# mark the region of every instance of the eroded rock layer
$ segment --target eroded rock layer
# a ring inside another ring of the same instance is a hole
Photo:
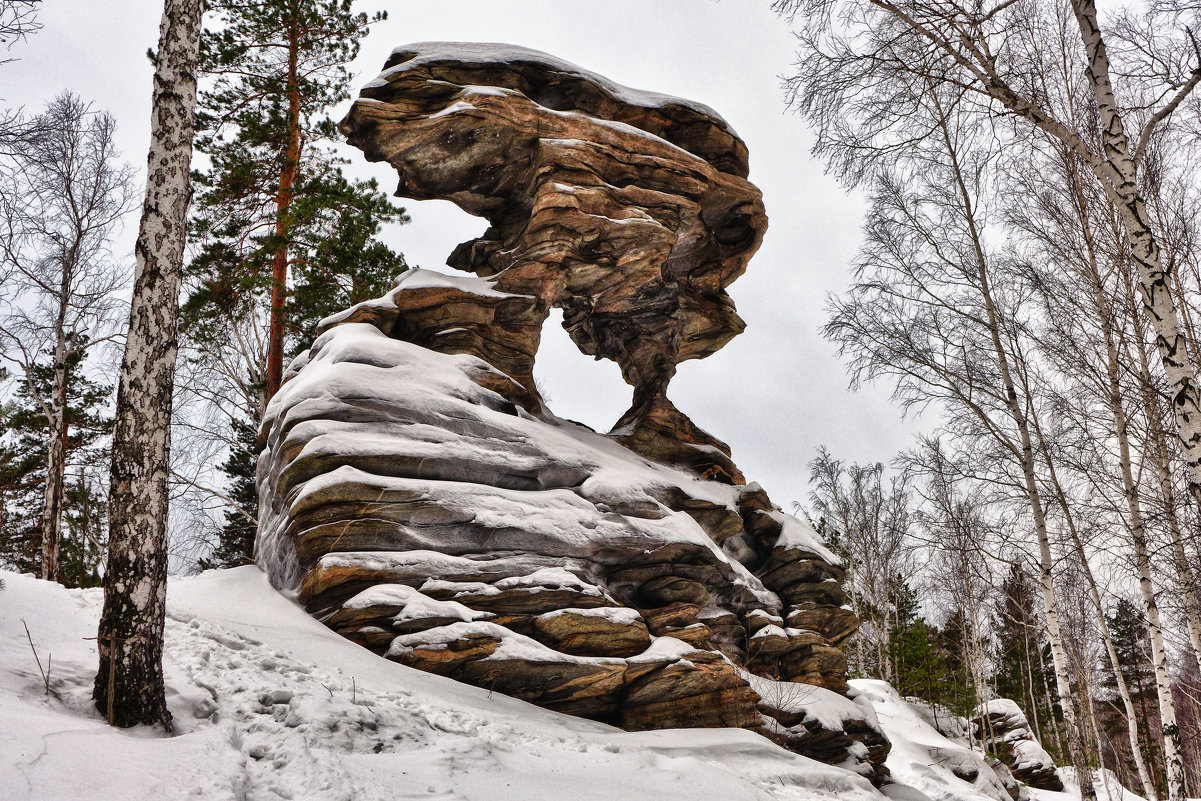
[[[984,741],[989,752],[1007,765],[1016,779],[1034,788],[1056,791],[1063,791],[1064,787],[1053,760],[1036,738],[1024,713],[1016,703],[1009,699],[993,699],[977,709],[971,724],[975,727],[977,735]]]
[[[870,710],[847,699],[843,643],[859,626],[842,589],[843,567],[807,524],[780,511],[757,484],[746,485],[723,445],[673,407],[664,393],[678,361],[712,353],[742,327],[724,290],[756,247],[765,225],[758,193],[746,180],[746,149],[723,121],[704,107],[628,90],[543,55],[505,47],[440,44],[399,49],[388,72],[366,90],[343,125],[355,143],[398,167],[403,195],[448,198],[491,221],[485,237],[456,250],[456,262],[479,274],[460,278],[411,269],[389,294],[325,320],[314,346],[295,360],[264,416],[258,557],[277,585],[296,591],[308,610],[338,632],[394,660],[556,709],[633,729],[714,726],[749,727],[794,750],[882,780],[888,744]],[[634,406],[607,436],[547,412],[530,376],[542,323],[551,305],[565,308],[565,324],[582,350],[615,359],[634,388]]]
[[[293,589],[310,612],[347,637],[404,664],[507,693],[547,707],[636,729],[684,726],[750,727],[797,751],[880,778],[887,745],[870,712],[844,699],[846,661],[839,647],[858,628],[841,589],[844,568],[808,525],[775,507],[760,487],[727,485],[646,460],[610,438],[543,412],[533,415],[489,387],[511,380],[477,356],[444,354],[388,335],[373,323],[360,321],[334,325],[290,367],[284,386],[268,407],[265,426],[267,448],[260,460],[260,560],[278,586]],[[437,283],[413,271],[393,295],[404,296],[406,283]],[[844,713],[834,725],[825,709],[838,697]],[[388,317],[384,298],[372,314]]]
[[[759,191],[747,181],[747,148],[718,114],[698,104],[625,88],[541,53],[508,46],[429,43],[397,48],[380,77],[365,87],[340,128],[373,161],[388,161],[399,173],[398,195],[418,199],[447,199],[490,222],[484,236],[458,246],[448,264],[494,280],[495,291],[529,298],[529,305],[508,315],[503,344],[485,357],[519,384],[507,396],[531,412],[541,406],[531,373],[541,327],[552,306],[563,309],[565,328],[584,354],[615,360],[634,392],[633,405],[616,427],[627,446],[652,458],[674,462],[732,483],[744,483],[724,444],[692,424],[665,396],[679,361],[709,356],[745,327],[724,288],[739,276],[760,243],[767,222]],[[430,311],[409,323],[428,346],[446,353],[479,353],[477,333],[442,339],[442,331],[456,326],[455,314]]]

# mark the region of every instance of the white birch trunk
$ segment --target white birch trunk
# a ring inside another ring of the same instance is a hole
[[[1066,501],[1055,471],[1054,464],[1045,446],[1045,440],[1038,431],[1039,441],[1044,443],[1043,452],[1058,499],[1068,525],[1070,537],[1089,589],[1090,598],[1102,636],[1119,695],[1123,703],[1127,724],[1127,732],[1133,758],[1146,801],[1157,801],[1157,792],[1147,769],[1139,738],[1138,719],[1114,644],[1097,583],[1088,560],[1074,518]],[[1095,718],[1092,723],[1095,730],[1096,724]]]
[[[1089,594],[1126,716],[1128,737],[1135,765],[1146,801],[1157,801],[1157,790],[1147,769],[1139,738],[1138,719],[1113,641],[1097,583],[1072,514],[1068,506],[1044,438],[1038,430],[1045,458],[1067,522],[1070,536],[1089,588]],[[1093,308],[1105,342],[1107,388],[1117,436],[1123,440],[1124,454],[1130,456],[1126,427],[1115,421],[1125,421],[1122,405],[1119,352],[1115,341],[1114,310],[1106,298],[1104,283],[1096,259],[1093,230],[1089,219],[1086,199],[1079,183],[1074,160],[1068,155],[1068,168],[1087,255],[1087,279],[1092,291]]]
[[[56,301],[58,306],[54,324],[55,346],[53,366],[53,383],[49,403],[42,406],[48,412],[47,471],[40,525],[42,542],[40,577],[45,580],[58,581],[68,430],[67,413],[68,386],[67,367],[68,352],[67,331],[67,313],[70,302],[79,244],[78,232],[61,266]]]
[[[1108,56],[1098,23],[1094,0],[1071,0],[1087,55],[1087,75],[1096,99],[1105,158],[1091,166],[1120,213],[1133,260],[1137,266],[1144,309],[1156,338],[1156,345],[1172,395],[1176,427],[1181,441],[1188,477],[1189,492],[1196,503],[1201,506],[1201,400],[1184,330],[1180,323],[1157,239],[1151,227],[1143,196],[1138,185],[1136,154],[1132,152],[1110,81]]]
[[[1040,586],[1059,698],[1067,732],[1068,750],[1076,772],[1082,799],[1090,801],[1096,798],[1091,771],[1087,769],[1083,733],[1075,710],[1059,618],[1058,602],[1055,595],[1052,570],[1054,564],[1042,501],[1035,471],[1035,461],[1029,422],[1019,401],[1008,357],[1002,343],[998,312],[993,300],[987,262],[980,234],[975,225],[972,202],[948,132],[944,127],[943,132],[952,164],[975,253],[981,295],[986,311],[988,328],[1003,383],[1007,407],[1018,431],[1020,442],[1018,456],[1038,542],[1040,558]]]
[[[1176,718],[1156,596],[1157,592],[1153,582],[1138,484],[1134,481],[1127,422],[1117,372],[1116,349],[1107,330],[1107,368],[1109,388],[1108,401],[1114,421],[1114,428],[1119,447],[1119,461],[1124,493],[1128,508],[1130,533],[1135,555],[1135,565],[1147,618],[1152,651],[1152,659],[1161,718],[1165,763],[1170,801],[1184,801],[1185,795],[1181,740]]]
[[[1159,400],[1153,389],[1153,383],[1145,348],[1140,337],[1138,341],[1142,372],[1142,390],[1149,421],[1152,458],[1155,466],[1164,508],[1174,565],[1178,574],[1178,582],[1183,602],[1183,609],[1192,655],[1201,676],[1201,599],[1197,594],[1197,577],[1186,551],[1181,527],[1177,512],[1177,502],[1171,476],[1171,463],[1168,444],[1163,437],[1163,421],[1160,411]],[[1184,297],[1178,274],[1174,276],[1177,295]],[[1182,306],[1185,328],[1191,332],[1191,323],[1186,311]]]
[[[169,432],[177,346],[178,306],[186,228],[196,95],[196,78],[203,0],[165,0],[156,62],[146,194],[135,252],[137,267],[126,347],[120,375],[112,457],[110,500],[110,538],[103,610],[98,632],[99,668],[92,697],[112,725],[170,724],[161,669],[166,593]]]

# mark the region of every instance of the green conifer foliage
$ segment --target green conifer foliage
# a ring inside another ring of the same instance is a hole
[[[113,425],[106,409],[113,390],[84,376],[85,342],[76,341],[68,352],[66,421],[68,428],[66,453],[67,475],[63,525],[64,535],[60,553],[60,581],[67,587],[98,586],[107,528],[104,512],[103,477],[106,472],[106,439]],[[46,416],[28,384],[31,379],[41,398],[49,394],[54,378],[52,365],[38,365],[29,378],[17,377],[13,402],[0,408],[0,476],[0,565],[24,572],[36,572],[41,559],[41,534],[39,525],[46,473],[49,428]]]
[[[231,447],[228,459],[222,467],[223,472],[229,477],[228,495],[232,504],[225,512],[225,522],[220,533],[218,542],[211,555],[200,560],[201,570],[219,567],[233,567],[251,563],[255,536],[258,506],[255,482],[256,449],[257,429],[245,422],[235,421],[234,426],[237,439]]]
[[[192,234],[200,246],[188,269],[189,290],[183,308],[183,331],[200,369],[207,367],[235,383],[226,390],[230,454],[222,469],[229,480],[226,495],[236,508],[229,509],[215,552],[202,563],[207,567],[234,566],[251,560],[257,504],[254,494],[255,438],[265,403],[278,387],[283,356],[296,354],[312,343],[318,321],[355,303],[384,294],[408,265],[377,237],[384,225],[408,222],[403,209],[392,204],[374,181],[349,180],[331,146],[338,132],[328,115],[333,105],[347,97],[351,79],[347,69],[370,25],[386,16],[352,12],[352,0],[218,0],[208,5],[213,14],[202,39],[201,64],[209,80],[199,99],[197,149],[208,157],[209,167],[197,172]]]
[[[995,602],[993,628],[996,633],[997,649],[993,680],[996,694],[1000,697],[1012,699],[1019,704],[1037,728],[1042,721],[1050,721],[1052,708],[1045,694],[1045,688],[1055,686],[1055,676],[1045,668],[1044,650],[1046,646],[1045,627],[1039,615],[1038,589],[1029,575],[1014,563],[999,587],[1000,593]],[[1045,742],[1044,747],[1051,747],[1053,743]]]
[[[1162,784],[1163,778],[1159,713],[1154,670],[1152,665],[1148,626],[1142,605],[1125,598],[1120,598],[1107,620],[1124,679],[1138,714],[1139,732],[1142,739],[1144,752],[1153,780]],[[1111,720],[1106,723],[1106,729],[1121,732],[1125,725],[1124,720]],[[1117,684],[1109,676],[1103,686],[1112,690]]]

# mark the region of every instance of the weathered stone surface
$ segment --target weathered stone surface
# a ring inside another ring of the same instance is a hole
[[[443,675],[450,675],[463,665],[473,661],[485,658],[494,653],[503,640],[497,636],[481,633],[467,633],[460,638],[428,645],[416,645],[396,654],[394,658],[401,663],[418,669]]]
[[[553,649],[572,655],[629,657],[642,653],[651,645],[651,637],[646,624],[634,610],[621,610],[632,614],[624,618],[596,614],[596,610],[573,609],[565,608],[535,618],[532,623],[536,638]]]
[[[724,288],[743,272],[767,228],[759,191],[747,181],[746,147],[715,112],[692,103],[629,90],[534,51],[434,43],[396,49],[380,78],[367,85],[340,128],[372,161],[389,161],[401,175],[397,194],[418,199],[448,199],[491,225],[480,239],[458,246],[448,263],[493,280],[487,301],[474,304],[448,287],[429,288],[402,302],[392,334],[441,352],[478,354],[522,388],[493,387],[532,412],[541,406],[531,370],[542,324],[551,306],[564,309],[564,327],[584,353],[615,360],[634,389],[634,402],[613,431],[626,446],[655,460],[688,466],[709,478],[743,484],[726,445],[695,426],[665,396],[678,362],[710,355],[745,327]],[[361,311],[345,319],[366,319]]]
[[[1010,769],[1014,778],[1032,787],[1045,790],[1062,791],[1064,786],[1056,771],[1054,762],[1034,736],[1026,717],[1018,705],[1010,699],[993,699],[977,709],[970,723],[985,742],[988,751]]]
[[[747,726],[807,755],[855,768],[880,781],[887,744],[864,712],[848,700],[837,727],[806,712],[796,691],[787,709],[767,703],[748,678],[756,673],[782,680],[770,685],[845,692],[846,657],[838,647],[858,626],[841,590],[842,567],[809,526],[778,509],[758,485],[746,485],[725,444],[698,428],[665,397],[678,362],[711,354],[743,328],[725,289],[743,270],[767,224],[757,190],[747,180],[747,150],[717,113],[696,104],[629,90],[539,53],[500,46],[432,44],[397,49],[384,75],[366,88],[341,126],[353,144],[396,167],[405,197],[447,199],[489,221],[483,237],[458,247],[449,262],[476,275],[457,277],[411,269],[390,293],[324,320],[314,346],[295,360],[264,417],[258,555],[276,585],[298,591],[300,601],[331,628],[396,661],[567,712],[635,729],[693,726]],[[583,352],[616,361],[633,390],[632,407],[607,436],[557,418],[546,410],[531,377],[542,325],[551,307],[562,308],[566,328]]]
[[[884,764],[891,746],[871,709],[857,704],[842,695],[820,687],[789,681],[776,681],[743,670],[743,675],[757,694],[762,733],[789,749],[818,760],[846,767],[879,783],[888,778],[889,773]]]

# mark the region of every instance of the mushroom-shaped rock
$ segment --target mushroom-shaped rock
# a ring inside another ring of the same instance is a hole
[[[511,46],[436,42],[396,48],[380,77],[366,86],[339,127],[370,160],[390,162],[399,172],[398,195],[418,199],[446,199],[490,222],[482,238],[458,246],[448,263],[491,280],[492,291],[527,298],[526,305],[508,304],[501,342],[481,343],[475,330],[482,315],[459,308],[426,311],[417,330],[396,333],[442,352],[462,352],[466,340],[478,346],[474,352],[518,382],[509,399],[534,412],[540,405],[531,372],[542,324],[552,306],[563,309],[565,327],[583,353],[614,360],[635,392],[633,405],[616,426],[624,445],[651,458],[683,465],[721,480],[743,483],[725,444],[699,429],[665,397],[678,362],[711,355],[745,327],[724,288],[742,273],[761,241],[767,223],[759,191],[747,181],[746,146],[718,114],[699,104],[623,87],[543,53]],[[452,337],[443,333],[461,327],[473,332]]]
[[[757,484],[745,485],[724,444],[695,426],[664,394],[679,361],[711,354],[743,327],[724,288],[743,270],[766,225],[758,192],[747,180],[746,147],[715,112],[693,103],[630,90],[543,54],[506,46],[441,44],[400,47],[382,77],[367,87],[342,125],[353,144],[397,167],[403,196],[447,199],[490,221],[484,237],[459,247],[450,261],[475,274],[456,276],[410,269],[388,294],[325,319],[311,348],[296,358],[264,415],[258,479],[260,510],[257,556],[271,578],[334,630],[395,661],[563,711],[637,729],[677,726],[743,726],[798,751],[882,780],[887,746],[867,713],[846,698],[846,658],[838,646],[859,624],[843,603],[841,563],[807,524],[783,513]],[[616,360],[634,391],[634,404],[608,436],[558,418],[545,409],[531,375],[543,323],[551,307],[563,308],[565,326],[584,352]],[[824,715],[833,697],[841,711],[836,721]]]

